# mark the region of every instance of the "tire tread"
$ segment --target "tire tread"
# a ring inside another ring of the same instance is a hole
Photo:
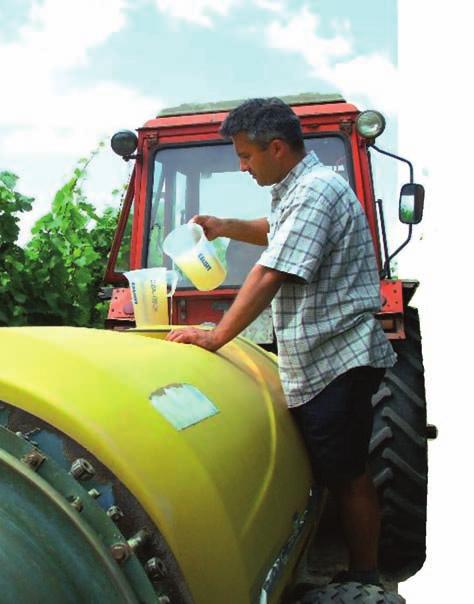
[[[407,307],[405,314],[406,340],[392,342],[398,357],[396,365],[388,370],[378,392],[373,396],[374,427],[370,444],[370,465],[380,500],[382,520],[380,542],[380,569],[401,581],[422,567],[425,558],[426,544],[427,453],[426,424],[426,405],[420,332],[417,310]]]

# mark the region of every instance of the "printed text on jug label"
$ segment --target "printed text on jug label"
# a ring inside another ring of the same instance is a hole
[[[211,266],[210,265],[203,254],[199,252],[198,257],[199,259],[207,271],[209,271],[211,270]]]

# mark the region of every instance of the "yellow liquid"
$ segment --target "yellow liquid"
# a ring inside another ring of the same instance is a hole
[[[152,296],[152,304],[153,310],[152,312],[155,323],[161,325],[165,325],[169,324],[167,293],[167,288],[166,281],[158,281],[152,280],[151,284]]]
[[[208,291],[216,288],[223,282],[226,276],[226,271],[218,259],[202,254],[197,254],[194,252],[192,253],[184,254],[175,258],[175,262],[183,272],[195,286],[198,290]]]
[[[167,294],[167,286],[164,280],[151,279],[141,284],[142,288],[138,296],[138,302],[134,307],[136,326],[145,328],[157,325],[169,325]]]

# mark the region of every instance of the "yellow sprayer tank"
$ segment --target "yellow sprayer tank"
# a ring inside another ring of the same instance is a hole
[[[318,497],[311,489],[310,469],[304,448],[287,409],[281,389],[275,356],[239,337],[214,354],[193,346],[166,342],[166,330],[121,333],[100,330],[60,327],[24,327],[0,329],[0,523],[0,589],[3,604],[23,602],[74,603],[154,602],[161,604],[261,604],[278,602],[309,534]]]

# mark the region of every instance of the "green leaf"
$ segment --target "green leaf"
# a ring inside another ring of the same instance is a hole
[[[17,206],[20,210],[21,211],[29,211],[32,209],[32,205],[34,201],[34,197],[28,197],[16,192],[15,194],[17,205]]]
[[[18,304],[23,304],[26,302],[27,298],[27,296],[23,293],[21,291],[17,291],[12,293],[15,300]]]
[[[9,172],[3,171],[5,172],[0,172],[0,181],[8,188],[12,190],[15,188],[18,180],[18,176],[10,172]]]
[[[0,179],[0,243],[2,250],[0,257],[0,295],[2,303],[0,322],[11,325],[87,325],[102,326],[108,309],[108,303],[98,303],[97,296],[107,258],[117,223],[118,212],[116,208],[108,208],[100,214],[81,189],[80,185],[87,176],[86,172],[91,159],[96,155],[97,151],[80,161],[69,180],[56,192],[50,211],[40,218],[33,226],[31,239],[23,250],[17,245],[19,213],[31,210],[34,199],[23,195],[13,190],[18,180],[16,176],[2,171]]]

